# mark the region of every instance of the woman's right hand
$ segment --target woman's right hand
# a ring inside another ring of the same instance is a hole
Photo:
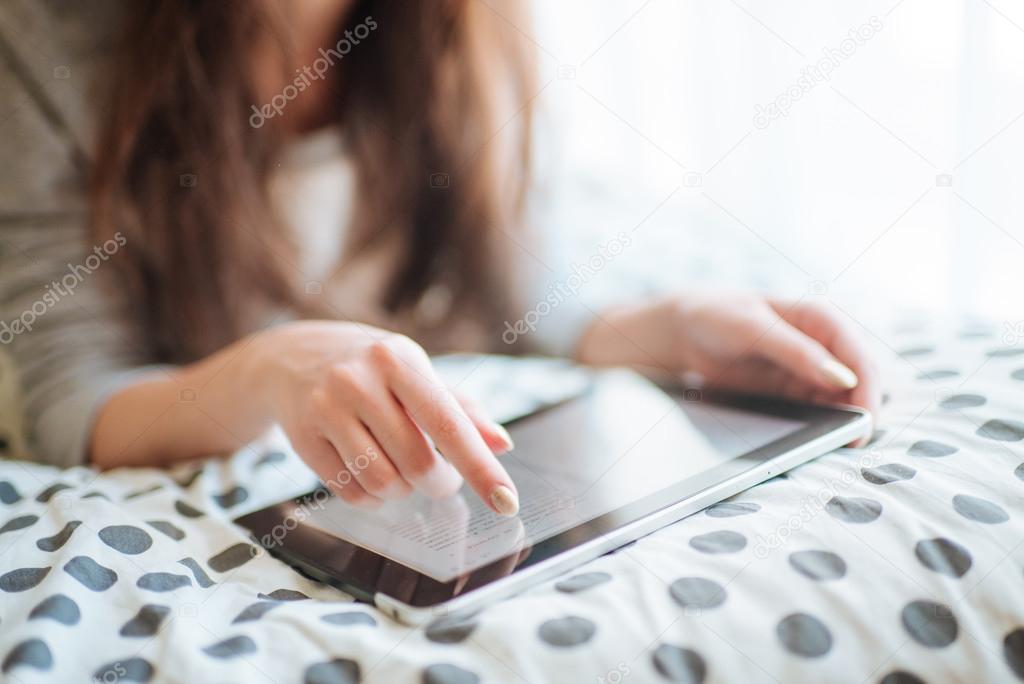
[[[495,456],[513,447],[506,431],[471,404],[460,402],[438,377],[423,349],[409,338],[361,324],[326,321],[305,321],[287,324],[259,334],[252,340],[258,368],[266,372],[269,407],[276,421],[281,424],[296,451],[335,494],[353,505],[378,505],[383,500],[401,498],[416,489],[434,498],[453,495],[465,480],[490,508],[501,515],[515,515],[519,505],[514,483]]]

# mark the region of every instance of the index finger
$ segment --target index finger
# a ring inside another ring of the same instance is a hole
[[[512,516],[518,512],[518,496],[512,479],[484,441],[474,424],[449,389],[443,384],[427,361],[423,367],[396,368],[389,381],[393,392],[410,416],[432,440],[440,452],[462,475],[470,486],[491,509],[501,515]]]

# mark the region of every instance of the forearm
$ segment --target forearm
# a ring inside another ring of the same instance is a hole
[[[198,362],[163,372],[122,389],[107,400],[97,413],[90,441],[89,459],[92,463],[102,468],[164,464],[175,461],[231,452],[262,434],[273,422],[266,376],[262,371],[257,338],[246,338]]]

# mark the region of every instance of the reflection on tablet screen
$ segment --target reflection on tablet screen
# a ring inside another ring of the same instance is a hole
[[[520,499],[520,514],[512,519],[493,514],[466,485],[457,496],[437,502],[417,493],[401,501],[388,502],[373,511],[355,508],[333,497],[319,510],[312,512],[306,523],[330,534],[341,537],[445,582],[690,478],[803,428],[803,422],[697,402],[687,402],[669,395],[641,377],[625,370],[602,373],[588,393],[511,427],[516,449],[500,458],[516,484]]]

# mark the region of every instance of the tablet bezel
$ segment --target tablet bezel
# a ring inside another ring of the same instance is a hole
[[[295,512],[323,499],[323,489],[238,517],[234,522],[249,530],[253,539],[271,553],[312,578],[340,588],[360,600],[373,603],[386,596],[388,603],[413,611],[434,610],[458,598],[461,605],[470,594],[511,579],[531,569],[601,539],[724,485],[745,481],[745,488],[774,476],[827,451],[823,449],[772,470],[772,462],[832,435],[861,422],[869,426],[870,419],[860,408],[812,405],[774,398],[725,394],[665,386],[661,387],[682,401],[711,404],[803,422],[807,425],[783,437],[624,506],[582,523],[533,545],[524,557],[517,553],[501,558],[458,578],[443,582],[394,560],[297,520],[278,543],[264,544],[285,519],[296,520]],[[531,420],[537,413],[506,423],[513,435],[521,423]],[[735,486],[717,499],[726,498],[741,489]],[[586,394],[568,400],[584,400]]]

